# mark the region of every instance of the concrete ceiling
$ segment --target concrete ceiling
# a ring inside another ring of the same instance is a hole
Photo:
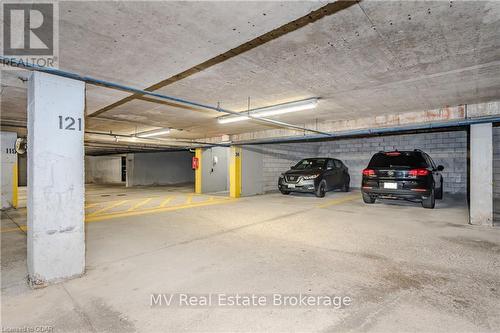
[[[237,111],[246,110],[248,103],[253,108],[311,97],[322,97],[316,110],[283,115],[274,119],[297,124],[359,118],[369,116],[431,109],[451,105],[500,100],[500,1],[462,1],[362,1],[332,15],[328,15],[314,22],[157,90],[157,92],[196,101]],[[66,70],[140,88],[145,88],[175,75],[324,6],[324,2],[60,2],[60,69]],[[199,139],[222,135],[257,131],[270,127],[261,123],[247,122],[219,125],[215,119],[217,112],[156,103],[140,99],[134,99],[94,117],[93,113],[122,99],[130,94],[99,87],[87,86],[87,129],[128,134],[156,127],[173,127],[170,137]],[[25,119],[25,85],[11,73],[4,72],[2,79],[2,119]]]

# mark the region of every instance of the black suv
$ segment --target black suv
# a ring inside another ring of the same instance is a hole
[[[325,158],[308,158],[302,160],[295,165],[288,171],[280,175],[278,183],[278,187],[281,193],[286,195],[292,192],[311,192],[315,193],[317,197],[324,197],[326,191],[337,189],[341,189],[346,192],[349,192],[350,177],[348,173],[348,168],[339,159]]]
[[[434,162],[429,155],[419,149],[412,151],[402,151],[380,152],[375,154],[371,159],[367,168],[362,171],[362,191],[363,201],[370,204],[375,202],[376,198],[386,198],[416,200],[420,201],[424,208],[435,208],[435,199],[442,199],[443,195],[443,179],[441,172],[444,168],[442,165],[436,166]]]

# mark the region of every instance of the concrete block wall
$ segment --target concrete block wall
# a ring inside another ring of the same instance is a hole
[[[465,193],[467,182],[467,135],[466,131],[455,131],[451,132],[442,132],[398,135],[379,137],[361,138],[322,142],[319,149],[319,155],[338,158],[342,160],[349,169],[351,180],[351,187],[356,188],[360,187],[362,170],[367,166],[370,159],[374,153],[383,150],[406,150],[421,149],[430,155],[437,165],[443,165],[444,188],[445,192],[454,193]]]
[[[309,157],[316,157],[318,154],[319,143],[291,143],[289,144],[270,144],[258,146],[249,146],[247,147],[261,154],[263,163],[263,171],[262,175],[263,179],[263,188],[265,192],[276,191],[278,179],[280,174],[289,169],[291,165],[295,164],[301,159]]]
[[[346,139],[318,142],[311,142],[254,146],[252,149],[259,149],[263,157],[263,174],[264,192],[277,190],[277,181],[280,174],[289,169],[291,165],[306,157],[332,157],[341,159],[349,169],[351,177],[351,187],[359,189],[361,181],[361,172],[367,165],[373,154],[381,150],[406,150],[421,149],[428,153],[434,160],[437,165],[441,164],[446,168],[443,172],[445,192],[452,193],[465,193],[467,184],[467,131],[444,132],[411,134],[378,137]]]

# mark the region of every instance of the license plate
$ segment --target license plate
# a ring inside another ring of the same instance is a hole
[[[296,187],[295,184],[288,184],[288,188],[295,188]]]
[[[385,184],[384,182],[384,188],[387,189],[397,189],[398,187],[397,188],[397,183],[386,182]]]

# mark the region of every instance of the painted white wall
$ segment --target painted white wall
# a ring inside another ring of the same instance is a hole
[[[263,157],[262,153],[260,149],[254,146],[243,146],[241,156],[242,171],[242,189],[241,196],[248,196],[260,194],[264,194],[264,178],[263,161]]]
[[[17,154],[15,151],[15,142],[17,138],[17,133],[13,132],[3,132],[2,130],[1,135],[0,145],[1,151],[1,208],[4,209],[12,207],[13,203],[13,181],[14,169],[17,162]]]
[[[32,285],[42,285],[81,275],[84,271],[85,263],[84,208],[84,119],[85,83],[34,71],[30,76],[28,88],[28,165],[27,250],[28,278]]]
[[[122,183],[121,176],[121,161],[122,155],[108,155],[104,156],[85,156],[85,183],[106,184],[111,184]]]
[[[188,151],[180,151],[176,152],[140,153],[131,154],[127,155],[127,186],[148,185],[170,185],[188,183],[194,183],[194,171],[191,167],[191,161],[194,154]]]
[[[202,193],[229,191],[229,159],[230,149],[227,147],[211,147],[213,148],[204,149],[202,153]],[[215,159],[218,161],[214,164]]]

